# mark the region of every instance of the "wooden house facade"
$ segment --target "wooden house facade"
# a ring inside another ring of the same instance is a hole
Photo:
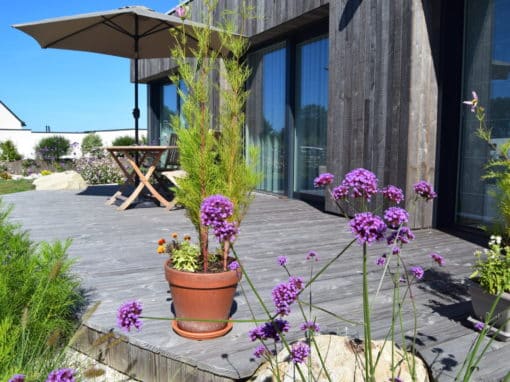
[[[320,172],[328,171],[340,177],[353,168],[364,167],[374,172],[382,184],[395,184],[411,195],[414,182],[424,179],[434,183],[439,195],[436,201],[417,211],[416,227],[433,226],[470,235],[495,217],[495,204],[490,195],[491,185],[481,181],[483,165],[491,155],[487,145],[473,135],[478,123],[469,108],[462,104],[476,90],[487,111],[487,121],[493,128],[495,143],[510,136],[510,91],[510,28],[505,21],[510,15],[510,0],[248,0],[259,16],[243,27],[252,44],[247,59],[252,69],[252,77],[247,85],[251,93],[247,106],[246,141],[259,147],[261,155],[259,167],[264,176],[259,190],[310,201],[334,213],[335,207],[311,183]],[[176,84],[169,83],[168,74],[172,69],[171,59],[141,60],[139,64],[140,78],[148,84],[148,115],[149,141],[163,142],[170,128],[164,114],[170,110],[179,111]],[[203,0],[191,0],[191,19],[199,20],[204,10]],[[236,10],[241,0],[220,0],[217,15],[226,9]]]

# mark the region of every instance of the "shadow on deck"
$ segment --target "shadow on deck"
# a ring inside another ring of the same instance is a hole
[[[121,212],[103,202],[115,191],[107,187],[90,188],[78,194],[64,191],[33,191],[3,196],[4,201],[15,206],[10,218],[28,230],[35,241],[72,238],[73,242],[68,254],[77,260],[75,267],[90,295],[90,300],[101,302],[96,311],[84,324],[85,332],[76,348],[141,381],[204,381],[219,382],[248,379],[260,364],[251,355],[256,344],[249,342],[247,334],[253,324],[235,324],[233,330],[222,338],[201,342],[181,338],[171,330],[169,320],[145,320],[142,331],[125,334],[115,327],[115,315],[120,303],[135,298],[144,304],[144,315],[154,317],[168,317],[172,316],[170,298],[163,271],[163,258],[156,254],[156,242],[161,237],[169,237],[172,232],[194,234],[184,210],[167,211],[162,208],[131,209]],[[418,348],[439,381],[451,381],[462,364],[468,347],[476,335],[466,321],[471,309],[465,280],[470,273],[475,245],[430,228],[416,232],[417,239],[405,249],[406,266],[417,265],[430,268],[415,290],[418,313]],[[300,201],[280,198],[258,194],[242,226],[236,249],[263,298],[269,303],[272,286],[286,279],[285,271],[276,265],[276,256],[287,255],[291,272],[306,278],[310,272],[305,257],[309,250],[316,250],[322,263],[335,256],[352,238],[344,219],[319,211]],[[314,285],[314,301],[323,307],[349,319],[360,320],[362,316],[361,293],[361,258],[359,248],[353,248],[333,265]],[[481,364],[480,380],[499,381],[509,370],[510,345],[495,341]],[[389,285],[385,285],[373,306],[373,330],[375,338],[382,338],[386,333],[391,313]],[[360,330],[317,312],[317,320],[324,331],[341,334]],[[233,318],[244,319],[251,317],[244,297],[238,294],[235,299],[237,310]],[[435,268],[428,255],[432,252],[441,253],[447,260],[445,268]],[[370,263],[371,288],[375,289],[381,269]],[[412,316],[406,313],[404,324],[406,335],[412,334]],[[296,315],[290,315],[291,327],[296,328],[302,320]],[[375,246],[371,250],[374,260],[385,249]],[[255,312],[263,316],[259,308]]]

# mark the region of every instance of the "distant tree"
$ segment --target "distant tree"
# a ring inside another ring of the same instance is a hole
[[[120,136],[114,139],[112,143],[112,146],[131,146],[131,145],[135,144],[135,138],[127,135],[125,136]]]
[[[101,138],[98,134],[94,133],[89,133],[83,138],[81,146],[82,154],[94,153],[98,151],[103,145],[102,139]]]
[[[35,148],[36,156],[46,161],[57,161],[63,156],[69,153],[71,146],[69,140],[61,136],[55,135],[41,139]]]
[[[22,159],[22,155],[20,155],[14,143],[10,140],[8,140],[0,142],[0,160],[3,161],[16,161]]]

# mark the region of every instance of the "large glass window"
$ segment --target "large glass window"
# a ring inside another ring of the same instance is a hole
[[[497,145],[510,138],[510,22],[510,0],[494,0],[490,1],[466,0],[464,58],[463,63],[463,97],[471,100],[471,91],[476,91],[482,104],[486,109],[486,121],[492,132],[493,143]],[[481,179],[484,172],[484,165],[491,156],[491,151],[487,143],[478,138],[475,133],[479,123],[469,109],[462,107],[458,192],[456,211],[456,223],[466,226],[479,227],[493,221],[496,212],[495,201],[491,195],[494,185]]]
[[[326,170],[327,119],[328,101],[328,38],[320,38],[299,44],[296,48],[296,74],[295,107],[295,143],[294,192],[310,194],[322,194],[323,190],[313,189],[313,179]]]
[[[259,158],[256,169],[264,176],[258,188],[262,190],[277,193],[285,193],[285,175],[287,166],[286,147],[286,81],[286,50],[284,44],[278,44],[254,53],[249,56],[249,63],[252,69],[252,75],[249,86],[251,92],[247,105],[247,145],[255,145],[259,151]]]
[[[172,117],[178,114],[178,101],[177,86],[174,84],[164,84],[161,89],[161,99],[160,132],[160,145],[168,145],[170,142],[171,135],[173,132],[171,125]]]

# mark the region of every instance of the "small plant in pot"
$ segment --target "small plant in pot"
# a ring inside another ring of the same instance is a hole
[[[168,243],[163,239],[159,240],[158,253],[169,253],[169,258],[165,263],[165,275],[170,287],[176,319],[172,323],[173,329],[182,336],[194,339],[207,339],[222,336],[232,328],[232,323],[228,321],[237,285],[241,277],[238,263],[229,255],[231,243],[235,240],[237,232],[237,223],[231,221],[233,214],[233,204],[229,199],[221,195],[214,195],[203,200],[200,213],[202,227],[211,227],[220,245],[214,253],[209,253],[206,246],[205,252],[201,252],[201,248],[192,243],[189,235],[185,235],[181,242],[176,233],[172,234],[172,240]]]
[[[499,329],[498,337],[505,340],[510,339],[510,246],[502,246],[502,238],[499,236],[490,236],[489,248],[482,251],[476,251],[475,254],[477,260],[473,267],[474,271],[470,277],[474,281],[470,286],[470,291],[475,318],[481,323],[488,323],[496,333]]]

